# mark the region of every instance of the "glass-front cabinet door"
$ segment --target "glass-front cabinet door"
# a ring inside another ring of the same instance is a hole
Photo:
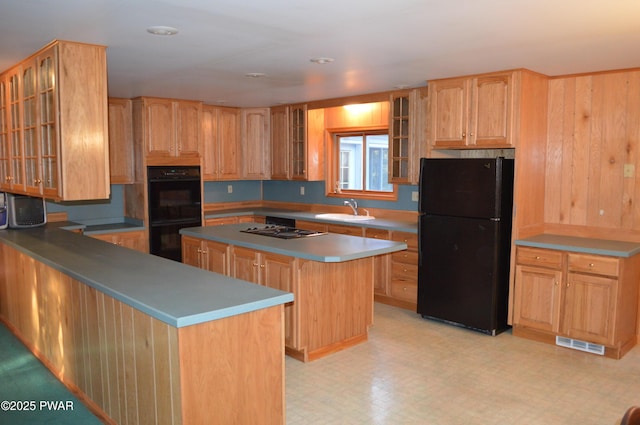
[[[36,68],[33,60],[23,65],[22,76],[22,107],[23,119],[22,123],[23,139],[23,159],[27,192],[35,194],[39,194],[41,190],[41,180],[38,168],[37,114],[36,103],[37,99],[36,90]]]
[[[21,126],[22,124],[21,92],[22,92],[21,86],[22,68],[18,67],[9,72],[8,79],[8,102],[7,106],[9,110],[8,128],[8,132],[10,151],[9,150],[11,172],[9,185],[11,189],[24,190],[23,160],[22,155],[23,151]]]
[[[389,181],[395,183],[405,183],[409,181],[410,140],[410,129],[409,125],[410,121],[410,99],[409,94],[398,96],[392,96],[391,113],[390,145],[391,149],[391,156],[389,175]]]
[[[57,196],[59,174],[58,165],[58,143],[57,112],[56,79],[57,59],[55,53],[56,49],[49,49],[38,57],[38,82],[37,86],[38,94],[39,116],[39,140],[41,167],[42,190],[45,195]]]
[[[293,179],[306,179],[306,114],[307,110],[306,105],[295,105],[290,107],[291,138],[290,136],[291,158],[291,166],[292,164],[291,174]]]
[[[0,78],[0,190],[6,190],[10,188],[10,155],[9,151],[10,147],[9,140],[8,111],[7,102],[8,104],[7,82],[6,75],[2,75]]]

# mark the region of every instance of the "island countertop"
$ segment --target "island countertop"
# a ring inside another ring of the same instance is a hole
[[[293,294],[203,270],[159,257],[124,248],[62,229],[56,226],[48,225],[40,228],[15,230],[0,230],[0,241],[114,298],[174,327],[182,327],[220,319],[293,301]]]
[[[180,230],[180,234],[196,238],[225,243],[232,245],[279,254],[287,256],[321,262],[342,262],[399,251],[407,249],[407,243],[331,233],[311,237],[292,239],[282,239],[259,235],[244,233],[240,231],[254,227],[265,227],[262,223],[250,223],[229,224],[229,225],[184,228]]]

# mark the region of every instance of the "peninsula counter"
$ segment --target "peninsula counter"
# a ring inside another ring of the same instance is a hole
[[[0,317],[52,371],[62,381],[108,422],[123,424],[155,423],[162,424],[222,423],[284,423],[284,378],[283,305],[294,300],[291,293],[268,288],[139,252],[48,225],[34,229],[0,231]]]

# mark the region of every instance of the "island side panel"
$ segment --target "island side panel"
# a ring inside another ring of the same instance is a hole
[[[300,303],[300,345],[306,352],[306,361],[310,361],[359,343],[367,339],[369,326],[373,323],[373,272],[374,262],[373,257],[337,263],[324,263],[302,260],[299,271],[299,295],[296,302]]]
[[[279,305],[210,322],[179,328],[178,333],[180,359],[183,424],[193,424],[284,424],[285,410],[284,391],[284,335],[283,306]]]

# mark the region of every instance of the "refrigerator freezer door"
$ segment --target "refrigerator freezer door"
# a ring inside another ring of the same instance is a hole
[[[484,219],[449,217],[422,215],[420,219],[420,258],[418,296],[418,313],[424,316],[458,324],[488,333],[492,333],[499,328],[506,328],[506,297],[502,296],[505,288],[499,288],[500,282],[506,280],[500,275],[505,270],[499,253],[501,222]]]
[[[421,158],[421,165],[419,209],[421,213],[450,216],[483,218],[502,217],[502,211],[505,200],[509,205],[510,201],[502,196],[512,197],[513,160],[501,158],[463,159],[433,159]]]

